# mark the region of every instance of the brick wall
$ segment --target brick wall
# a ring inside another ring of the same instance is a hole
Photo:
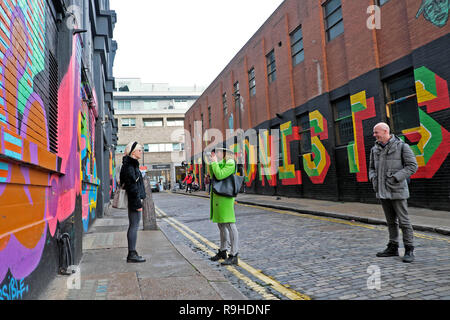
[[[376,200],[367,176],[370,149],[373,145],[372,128],[378,121],[388,121],[385,104],[384,80],[406,70],[414,70],[418,107],[417,112],[420,117],[421,128],[409,128],[404,132],[410,135],[405,139],[415,151],[417,159],[421,161],[419,172],[412,178],[410,204],[446,210],[449,204],[449,188],[445,180],[450,178],[448,154],[450,148],[445,139],[448,138],[450,106],[448,97],[449,65],[448,59],[442,59],[449,55],[449,38],[450,24],[421,10],[423,1],[405,0],[389,1],[381,7],[381,29],[368,30],[366,23],[369,18],[367,7],[374,4],[373,0],[342,0],[342,14],[345,32],[329,42],[326,38],[322,0],[286,0],[235,56],[187,113],[185,124],[187,128],[199,119],[199,106],[211,105],[213,109],[212,126],[224,132],[227,128],[222,115],[222,93],[227,92],[230,110],[233,81],[239,81],[244,102],[242,129],[268,129],[282,125],[292,127],[293,133],[297,128],[296,115],[309,113],[312,126],[321,123],[312,135],[313,151],[309,154],[299,154],[299,137],[294,132],[289,138],[289,164],[295,165],[285,180],[278,173],[274,184],[273,177],[259,176],[261,168],[255,176],[246,171],[248,192],[339,200],[375,202]],[[354,113],[354,141],[337,148],[336,143],[334,115],[331,102],[342,97],[347,97],[364,106]],[[300,24],[302,28],[305,60],[296,66],[292,65],[290,41],[289,36]],[[272,49],[275,53],[277,78],[275,82],[268,84],[266,56]],[[255,67],[256,95],[250,96],[248,90],[248,70]],[[423,128],[432,129],[435,133],[433,139],[427,136]]]

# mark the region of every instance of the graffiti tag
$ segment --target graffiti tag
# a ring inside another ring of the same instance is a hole
[[[17,280],[14,278],[10,278],[10,280],[9,284],[5,284],[0,290],[0,300],[19,300],[23,299],[23,295],[29,291],[29,286],[24,283],[23,279],[19,280]]]

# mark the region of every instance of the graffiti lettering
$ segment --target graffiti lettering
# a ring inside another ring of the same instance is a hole
[[[17,280],[14,278],[10,278],[9,284],[6,284],[1,288],[0,293],[0,300],[19,300],[23,299],[23,295],[29,291],[29,287],[24,283],[23,279],[19,280]]]

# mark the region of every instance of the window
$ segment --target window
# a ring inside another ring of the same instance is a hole
[[[179,108],[187,108],[188,104],[187,100],[185,99],[175,99],[174,102],[174,108],[178,109]]]
[[[233,91],[235,110],[235,114],[239,116],[239,127],[242,127],[241,112],[240,95],[239,82],[235,82],[233,86],[234,93]]]
[[[167,121],[167,126],[170,127],[177,127],[175,126],[183,127],[184,125],[184,119],[182,118],[168,118]]]
[[[205,114],[201,113],[201,130],[203,136],[204,126],[204,115]]]
[[[161,118],[156,118],[154,119],[144,119],[144,127],[162,127],[163,125],[163,119]]]
[[[332,102],[333,107],[335,123],[336,137],[336,145],[341,146],[346,145],[350,142],[354,142],[354,137],[352,116],[352,112],[349,97],[347,97],[340,99],[333,103]]]
[[[134,118],[122,118],[121,121],[122,127],[135,127],[136,125],[136,119]]]
[[[267,68],[268,80],[270,84],[276,80],[276,67],[274,50],[272,50],[266,57]]]
[[[249,90],[250,96],[255,96],[256,94],[256,87],[255,76],[255,72],[254,68],[251,68],[248,73],[249,85]]]
[[[240,101],[240,97],[239,82],[235,82],[233,86],[233,90],[234,90],[233,94],[235,103],[235,107],[238,108],[239,108]]]
[[[158,108],[158,101],[151,100],[149,101],[144,101],[144,110],[157,110]]]
[[[388,2],[390,0],[377,0],[378,5],[381,6]]]
[[[311,139],[310,122],[309,115],[310,114],[306,113],[301,115],[297,118],[297,122],[299,129],[300,139],[300,154],[312,153],[310,152],[312,151],[311,144]]]
[[[117,145],[116,149],[116,153],[125,153],[125,151],[126,145]]]
[[[147,152],[164,152],[181,151],[179,150],[175,150],[175,148],[183,148],[184,151],[184,144],[164,143],[159,143],[157,144],[145,144],[144,147],[144,151]],[[178,145],[180,146],[175,147],[173,146]]]
[[[209,126],[207,127],[211,128],[212,124],[212,121],[211,116],[212,118],[211,110],[211,106],[208,106],[208,124]]]
[[[173,151],[184,151],[184,143],[173,143]]]
[[[119,100],[118,103],[118,110],[131,110],[131,101],[127,100]]]
[[[343,18],[342,15],[341,0],[329,0],[324,6],[325,24],[326,28],[326,32],[328,41],[332,40],[344,32]]]
[[[300,25],[290,36],[291,46],[292,58],[292,62],[293,66],[297,65],[298,64],[303,61],[304,61],[304,54],[303,39],[301,26]]]
[[[390,115],[390,126],[394,134],[401,134],[403,130],[420,126],[419,114],[416,96],[414,75],[412,70],[411,70],[388,79],[384,84],[387,104]]]
[[[223,93],[222,98],[223,108],[224,116],[226,117],[228,113],[227,101],[227,97],[226,93]]]

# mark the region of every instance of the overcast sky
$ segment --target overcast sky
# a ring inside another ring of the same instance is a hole
[[[114,77],[140,77],[144,82],[167,83],[174,85],[209,85],[235,55],[284,0],[110,0],[111,9],[117,12],[117,21],[114,32],[114,39],[119,43],[114,65]]]

